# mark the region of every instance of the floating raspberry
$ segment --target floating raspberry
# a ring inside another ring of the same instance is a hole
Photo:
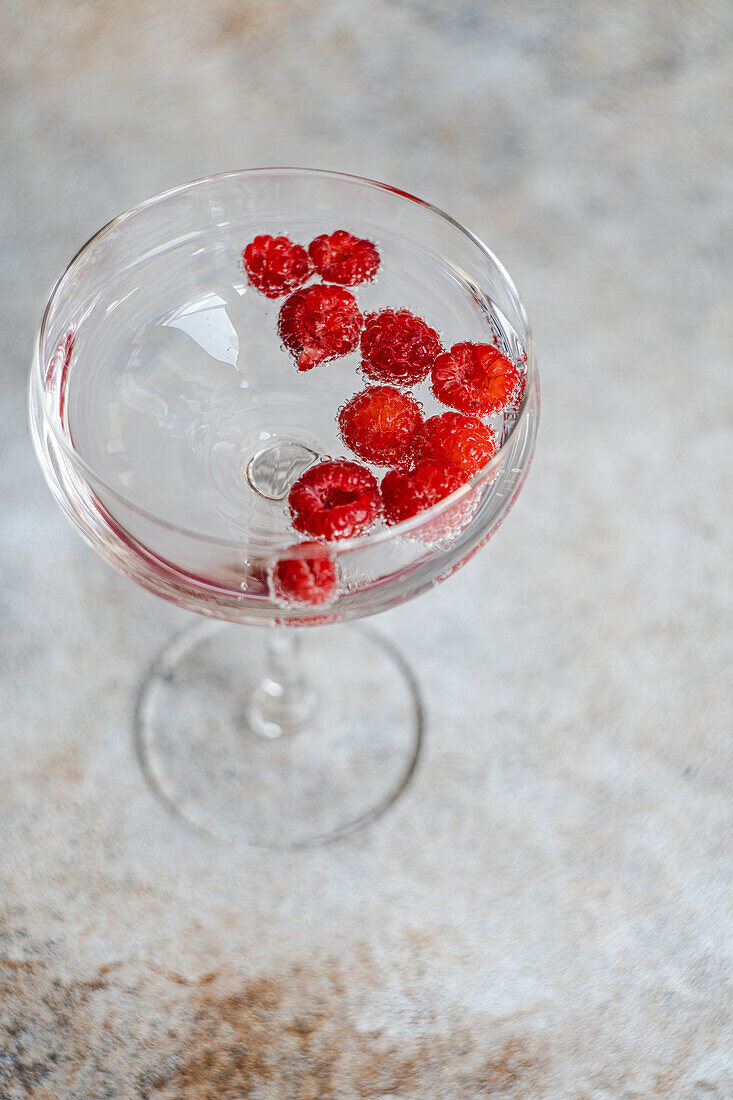
[[[284,344],[297,358],[297,363],[299,371],[307,371],[325,361],[347,354],[357,346],[362,325],[362,316],[352,294],[340,287],[318,284],[297,290],[286,300],[281,309],[278,324],[280,336]]]
[[[338,586],[338,568],[334,559],[319,543],[303,543],[296,549],[314,551],[307,556],[287,557],[279,559],[272,570],[271,579],[271,590],[275,599],[287,605],[321,605],[332,602],[336,595]]]
[[[506,410],[517,404],[521,397],[521,379],[518,369],[492,345],[465,342],[454,345],[449,352],[438,355],[432,371],[432,386],[435,396],[445,404],[464,412],[482,416]]]
[[[442,348],[438,334],[421,319],[405,309],[397,311],[387,309],[366,315],[361,337],[362,371],[370,379],[402,386],[416,385],[427,376]]]
[[[360,457],[377,465],[401,465],[410,460],[412,439],[423,424],[422,407],[414,398],[390,386],[371,386],[358,393],[343,406],[338,416],[341,437],[345,444]]]
[[[243,260],[248,277],[253,286],[269,298],[278,298],[291,292],[302,285],[312,273],[312,267],[307,251],[300,245],[293,243],[286,236],[273,237],[269,235],[261,235],[256,237],[243,251]]]
[[[414,454],[419,459],[432,459],[448,463],[460,470],[466,480],[479,471],[495,454],[497,447],[496,434],[477,417],[454,412],[447,412],[428,419],[416,437],[414,444]]]
[[[390,470],[382,480],[382,494],[385,520],[390,526],[408,519],[436,504],[459,488],[464,483],[464,477],[460,471],[453,466],[443,462],[432,460],[422,462],[410,471]]]
[[[370,471],[358,463],[343,459],[323,461],[307,469],[292,486],[288,499],[293,525],[298,532],[329,541],[361,535],[371,527],[380,513],[381,499],[377,481]]]
[[[350,286],[370,281],[374,278],[380,262],[379,252],[374,244],[368,240],[359,238],[343,230],[338,230],[330,235],[324,234],[314,239],[308,249],[310,258],[317,271],[326,282]]]

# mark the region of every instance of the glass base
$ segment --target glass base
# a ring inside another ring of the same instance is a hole
[[[199,831],[229,843],[287,850],[333,841],[364,827],[385,811],[407,786],[416,766],[423,733],[422,705],[416,681],[407,663],[393,646],[372,629],[348,624],[301,631],[306,685],[302,726],[294,732],[275,731],[255,719],[258,696],[266,684],[266,628],[249,628],[237,624],[203,621],[176,637],[156,659],[141,689],[136,715],[136,746],[145,776],[156,795],[182,820]]]

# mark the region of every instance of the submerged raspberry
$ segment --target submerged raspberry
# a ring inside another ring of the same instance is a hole
[[[359,284],[373,279],[381,261],[376,247],[371,241],[359,238],[343,230],[338,230],[330,235],[324,234],[314,239],[308,249],[310,258],[317,271],[326,282],[350,286]]]
[[[464,477],[460,471],[453,466],[443,462],[432,460],[420,462],[412,471],[390,470],[383,479],[381,484],[385,522],[390,525],[399,523],[438,503],[459,488],[464,483]]]
[[[242,253],[245,269],[251,284],[269,298],[278,298],[291,292],[302,285],[308,279],[313,269],[306,249],[283,236],[260,235],[248,244]]]
[[[333,557],[319,543],[303,543],[293,549],[314,551],[306,556],[284,557],[278,560],[273,568],[271,576],[271,591],[275,599],[287,605],[322,605],[332,602],[337,593],[338,583],[338,567]]]
[[[432,386],[435,396],[445,404],[464,412],[482,416],[506,410],[516,405],[521,398],[521,377],[516,367],[492,345],[465,342],[454,345],[449,351],[438,356],[432,371]]]
[[[478,472],[495,454],[497,447],[496,434],[477,417],[456,412],[447,412],[440,415],[429,418],[415,440],[414,447],[415,457],[421,459],[432,459],[448,463],[460,470],[466,480]]]
[[[396,310],[386,309],[366,315],[361,338],[362,370],[367,377],[374,380],[404,386],[416,385],[427,376],[442,348],[439,336],[426,322],[406,309]]]
[[[281,309],[278,324],[280,336],[284,344],[296,357],[299,371],[307,371],[325,361],[347,354],[357,346],[362,325],[362,316],[352,294],[340,287],[320,284],[298,289],[286,300]]]
[[[347,402],[339,412],[338,421],[342,440],[358,456],[377,465],[398,465],[410,460],[412,439],[423,424],[422,407],[414,398],[390,386],[371,386],[358,393]]]
[[[307,469],[292,486],[288,499],[293,526],[299,532],[328,541],[355,537],[364,533],[374,524],[381,510],[381,499],[377,481],[370,471],[358,463],[343,459],[323,461]]]

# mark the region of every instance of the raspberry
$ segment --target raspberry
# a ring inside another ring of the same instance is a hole
[[[405,386],[416,385],[427,376],[442,348],[438,334],[421,319],[405,309],[397,311],[387,309],[366,315],[361,337],[362,371],[369,379]]]
[[[381,510],[381,500],[377,481],[369,470],[357,463],[342,459],[324,461],[308,468],[292,486],[288,499],[293,525],[297,531],[327,541],[358,536],[368,530],[376,520]]]
[[[275,599],[286,605],[321,605],[331,602],[336,596],[338,584],[338,571],[336,561],[317,543],[303,543],[298,547],[292,549],[315,551],[307,556],[285,557],[278,560],[273,568],[271,576],[271,590]]]
[[[362,317],[352,294],[340,287],[319,284],[297,290],[286,300],[281,309],[279,319],[279,333],[284,344],[296,357],[299,371],[307,371],[327,360],[339,357],[353,350],[357,345],[362,325]]]
[[[518,369],[492,345],[465,342],[454,345],[449,352],[438,355],[432,371],[432,386],[435,396],[445,404],[464,412],[485,415],[506,410],[516,404],[521,398],[521,379]]]
[[[289,293],[304,283],[310,275],[312,270],[311,263],[305,248],[292,242],[285,236],[273,237],[269,235],[262,235],[255,238],[244,250],[242,255],[246,271],[252,285],[269,298],[277,298]]]
[[[314,239],[308,249],[310,258],[319,275],[327,282],[350,286],[370,281],[374,278],[380,262],[379,252],[372,242],[357,237],[344,230],[338,230],[330,235],[324,234]]]
[[[453,466],[443,462],[432,460],[422,462],[411,471],[390,470],[382,480],[382,490],[384,513],[387,524],[393,525],[406,520],[437,503],[458,489],[464,483],[464,478],[460,471]]]
[[[345,444],[360,457],[377,465],[404,464],[411,456],[411,442],[423,423],[421,406],[414,398],[390,386],[371,386],[358,393],[343,406],[338,416],[341,437]]]
[[[447,412],[428,419],[414,441],[414,452],[417,459],[432,459],[453,465],[464,474],[463,480],[467,480],[480,470],[495,454],[497,447],[496,434],[477,417],[454,412]]]

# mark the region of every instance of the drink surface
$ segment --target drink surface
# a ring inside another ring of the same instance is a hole
[[[249,285],[242,266],[241,249],[258,233],[283,234],[305,245],[318,234],[340,228],[320,220],[290,223],[280,218],[276,224],[242,227],[241,240],[229,230],[221,239],[181,241],[117,277],[114,298],[92,309],[77,329],[66,394],[67,428],[76,451],[107,487],[136,507],[170,525],[173,540],[176,526],[216,540],[232,540],[251,554],[267,555],[295,541],[285,502],[267,489],[270,474],[279,489],[301,471],[311,455],[354,458],[338,436],[338,408],[369,382],[359,373],[359,351],[299,374],[291,354],[281,346],[276,326],[283,299],[269,300]],[[517,363],[524,351],[509,324],[487,297],[444,259],[403,238],[358,220],[343,227],[378,244],[382,262],[375,281],[352,288],[361,312],[407,308],[437,330],[446,349],[460,341],[492,343]],[[429,416],[446,410],[431,394],[429,378],[411,391]],[[263,463],[252,487],[252,461],[263,452],[275,455],[275,462]],[[500,416],[488,419],[500,441],[507,428]],[[104,502],[114,515],[114,496]],[[385,468],[371,467],[379,478]]]

